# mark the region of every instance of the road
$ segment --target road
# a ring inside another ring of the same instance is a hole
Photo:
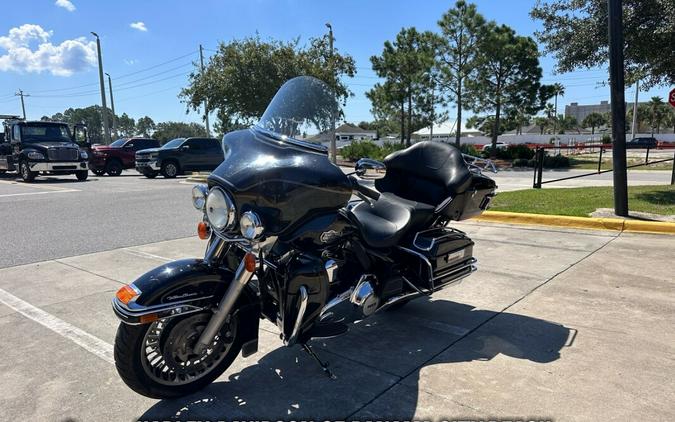
[[[496,181],[498,186],[498,192],[526,189],[532,188],[533,182],[533,169],[526,170],[509,170],[501,171],[496,174],[490,173],[485,173]],[[669,184],[671,179],[671,171],[651,170],[628,170],[628,185],[660,185]],[[601,174],[586,177],[567,180],[543,185],[543,188],[563,188],[597,186],[613,186],[613,173],[609,172]],[[545,170],[543,173],[543,181],[589,173],[593,170]]]
[[[15,265],[124,247],[194,235],[199,215],[192,206],[190,195],[192,183],[186,182],[184,178],[166,180],[160,177],[153,180],[145,178],[134,171],[125,171],[121,177],[91,177],[85,182],[77,182],[74,176],[39,178],[34,184],[26,184],[7,174],[0,176],[0,268]]]

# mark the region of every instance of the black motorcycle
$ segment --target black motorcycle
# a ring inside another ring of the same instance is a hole
[[[197,230],[209,242],[203,259],[184,259],[159,266],[118,291],[113,301],[114,312],[121,320],[113,349],[119,375],[136,392],[155,399],[187,395],[211,383],[228,368],[240,352],[245,357],[257,352],[259,319],[265,318],[277,325],[285,346],[300,345],[330,373],[307,343],[312,339],[331,337],[346,333],[351,323],[452,285],[476,270],[472,241],[462,232],[446,225],[452,220],[463,220],[478,215],[489,206],[496,187],[493,180],[482,175],[478,163],[466,159],[456,147],[440,142],[420,142],[386,157],[383,163],[368,159],[358,162],[355,173],[348,175],[330,161],[321,141],[327,140],[339,109],[334,95],[323,82],[307,76],[292,79],[280,88],[258,124],[249,129],[228,133],[223,139],[224,162],[208,177],[208,185],[196,185],[192,192],[193,205],[204,214]],[[361,177],[372,167],[387,172],[373,183]]]

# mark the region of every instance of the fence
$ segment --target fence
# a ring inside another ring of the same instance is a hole
[[[601,170],[603,153],[608,149],[611,149],[611,145],[607,146],[600,146],[599,153],[598,166],[597,171],[554,179],[543,181],[543,169],[546,149],[558,149],[558,147],[537,147],[535,153],[535,164],[533,178],[533,188],[540,189],[544,183],[545,184],[567,180],[597,175],[614,171],[613,169]],[[627,166],[627,169],[656,164],[666,162],[673,161],[673,164],[671,176],[671,185],[675,185],[675,152],[672,158],[649,161],[649,156],[650,148],[647,148],[647,150],[644,163],[635,164]]]

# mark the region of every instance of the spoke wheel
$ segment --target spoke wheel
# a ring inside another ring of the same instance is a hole
[[[147,376],[159,384],[170,386],[177,386],[192,383],[211,373],[228,353],[233,344],[236,334],[237,323],[226,323],[208,348],[201,354],[194,353],[193,348],[209,320],[211,314],[199,313],[174,322],[155,321],[148,329],[143,339],[143,344],[140,351],[143,368]]]

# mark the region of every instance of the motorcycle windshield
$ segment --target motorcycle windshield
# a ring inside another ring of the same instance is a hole
[[[268,106],[262,117],[255,127],[278,139],[311,148],[325,150],[322,144],[330,142],[331,130],[335,122],[339,108],[334,91],[325,83],[313,77],[307,76],[292,78],[281,87]]]

